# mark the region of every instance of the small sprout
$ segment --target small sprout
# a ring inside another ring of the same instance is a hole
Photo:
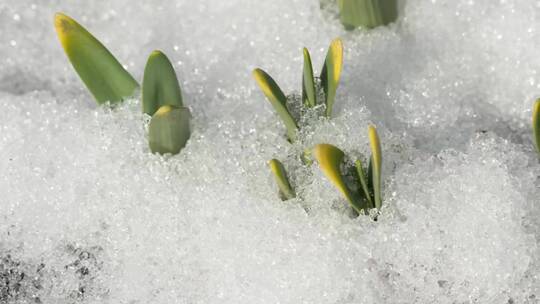
[[[368,133],[370,142],[371,152],[372,152],[370,165],[372,176],[372,182],[374,197],[375,208],[380,209],[382,205],[381,188],[381,182],[382,160],[382,155],[380,141],[375,127],[370,125]]]
[[[533,109],[533,119],[532,121],[536,147],[538,152],[540,153],[540,99],[537,99],[535,103]]]
[[[290,141],[294,141],[296,138],[296,132],[298,128],[297,124],[293,117],[290,113],[286,105],[287,101],[286,97],[282,91],[276,83],[267,73],[260,69],[256,69],[253,71],[253,75],[257,83],[278,114],[281,118],[285,124],[287,131],[287,135]]]
[[[338,0],[338,4],[340,12],[340,19],[345,28],[351,30],[359,27],[374,28],[378,26],[385,25],[395,21],[398,16],[398,6],[397,0]]]
[[[360,183],[361,189],[361,193],[362,193],[364,198],[368,203],[370,208],[375,208],[375,206],[373,202],[373,194],[369,187],[368,178],[365,173],[362,162],[358,159],[355,163],[355,166],[356,170]]]
[[[313,153],[319,164],[322,171],[325,175],[342,194],[357,213],[361,215],[365,206],[356,198],[351,190],[347,186],[340,168],[344,158],[344,152],[332,145],[328,144],[320,144],[314,147]]]
[[[316,104],[316,90],[313,70],[311,58],[310,54],[307,48],[303,48],[304,62],[302,83],[302,90],[303,104],[308,107],[313,108]]]
[[[318,162],[321,169],[326,176],[342,194],[358,214],[362,214],[362,210],[366,212],[370,209],[380,209],[382,205],[381,186],[381,174],[382,156],[379,138],[376,130],[374,126],[369,126],[368,132],[372,154],[370,160],[369,166],[366,173],[362,161],[357,160],[354,165],[357,175],[359,184],[358,191],[354,191],[348,188],[340,168],[344,157],[344,152],[332,145],[328,144],[319,144],[314,149],[314,155]]]
[[[326,117],[330,117],[340,79],[343,63],[343,46],[340,38],[336,38],[330,45],[320,77],[322,86],[324,93],[324,103],[326,106]],[[296,133],[299,128],[297,122],[291,114],[291,110],[287,106],[287,97],[272,78],[265,72],[260,69],[254,69],[253,75],[257,83],[264,94],[271,103],[278,114],[284,122],[287,129],[287,134],[288,138],[292,143],[296,138]],[[317,95],[318,90],[313,71],[311,57],[308,50],[305,47],[303,50],[304,62],[302,78],[302,97],[303,105],[308,108],[313,108],[318,104]]]
[[[175,71],[166,55],[159,51],[153,51],[149,57],[146,65],[143,80],[143,96],[142,100],[143,106],[143,112],[152,116],[149,126],[149,145],[152,152],[163,154],[167,153],[176,154],[184,147],[190,136],[190,128],[189,123],[191,116],[189,110],[183,106],[182,95]]]
[[[272,159],[268,163],[273,174],[276,182],[278,186],[280,196],[284,201],[297,197],[289,182],[286,171],[284,167],[280,161],[276,159]]]
[[[323,89],[325,93],[326,117],[330,118],[332,114],[333,106],[337,89],[339,84],[342,69],[343,61],[343,45],[341,39],[337,39],[333,40],[328,50],[324,65],[321,74],[321,81]]]
[[[177,154],[183,148],[190,137],[190,128],[189,123],[191,116],[189,110],[184,107],[179,107],[172,105],[164,105],[157,110],[152,117],[149,126],[149,145],[152,152],[162,154],[170,153],[171,154]]]
[[[183,107],[182,95],[175,71],[167,56],[160,51],[157,50],[152,52],[148,59],[145,67],[142,88],[142,102],[143,112],[152,116],[162,105],[172,105],[178,107]]]
[[[62,46],[74,68],[99,105],[108,101],[112,103],[119,102],[125,98],[131,96],[138,87],[138,83],[134,79],[102,44],[84,28],[73,19],[61,13],[55,14],[55,28]]]

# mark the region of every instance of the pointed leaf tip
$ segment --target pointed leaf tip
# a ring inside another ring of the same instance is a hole
[[[540,154],[540,99],[537,99],[533,107],[533,117],[532,121],[535,140],[537,150]]]
[[[142,102],[143,112],[149,115],[153,115],[159,108],[165,105],[172,105],[178,107],[183,107],[183,102],[181,89],[174,68],[166,55],[161,50],[154,50],[149,56],[144,70],[142,94]]]
[[[74,25],[78,25],[78,23],[74,20],[68,16],[60,12],[57,12],[54,16],[54,23],[55,29],[61,41],[65,34],[74,28]]]
[[[286,106],[286,97],[285,95],[270,75],[260,68],[253,69],[253,76],[260,88],[267,98],[272,99],[271,102],[278,102],[284,106]]]
[[[134,79],[104,46],[89,32],[72,18],[62,13],[56,13],[54,20],[54,25],[61,44],[72,65],[86,86],[99,104],[103,103],[107,101],[114,102],[118,102],[127,97],[131,96],[139,85]]]
[[[309,50],[305,47],[303,47],[303,53],[304,57],[310,57],[310,55]]]
[[[285,95],[271,76],[261,69],[257,68],[252,73],[255,80],[258,85],[263,93],[274,108],[284,123],[286,127],[287,131],[287,136],[291,142],[296,139],[296,132],[298,128],[296,122],[290,113],[286,105],[287,99]]]
[[[150,57],[161,56],[165,56],[165,54],[160,50],[153,50],[150,55]]]
[[[276,159],[271,159],[268,163],[273,174],[276,182],[279,188],[281,194],[286,201],[295,197],[297,197],[289,182],[286,171],[283,165],[280,161]]]
[[[324,174],[346,199],[353,208],[360,214],[364,208],[354,197],[347,185],[342,175],[340,167],[345,154],[338,148],[329,144],[317,144],[313,150],[313,154],[317,160],[321,169]]]

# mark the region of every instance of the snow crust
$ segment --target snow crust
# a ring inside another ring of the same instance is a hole
[[[332,7],[322,12],[317,0],[100,1],[4,0],[0,4],[0,270],[0,303],[455,303],[538,303],[540,299],[540,165],[533,147],[530,123],[532,102],[540,92],[540,58],[536,44],[540,39],[540,4],[536,1],[500,0],[410,0],[401,2],[399,22],[369,31],[344,32]],[[160,157],[149,152],[139,95],[116,108],[97,107],[63,54],[54,32],[52,19],[55,11],[62,11],[78,20],[104,43],[139,80],[147,57],[153,49],[162,49],[174,64],[183,89],[184,99],[194,115],[192,138],[180,155]],[[300,135],[302,146],[287,143],[284,127],[250,76],[256,66],[268,71],[287,93],[300,92],[303,45],[311,50],[315,71],[319,73],[328,44],[336,36],[342,36],[345,48],[344,70],[332,120],[312,119]],[[316,166],[303,166],[297,157],[304,147],[324,142],[337,145],[352,156],[368,153],[367,125],[377,125],[383,146],[384,206],[376,223],[368,217],[351,218],[345,202]],[[300,197],[282,203],[266,163],[271,157],[283,160]]]

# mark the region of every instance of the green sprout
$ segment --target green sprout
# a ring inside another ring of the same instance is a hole
[[[108,101],[112,103],[118,102],[127,97],[131,96],[139,86],[135,79],[131,76],[108,50],[91,34],[83,27],[73,19],[61,13],[55,14],[55,28],[62,46],[74,68],[84,83],[96,100],[99,105]]]
[[[371,157],[367,171],[360,160],[355,161],[355,167],[357,175],[356,183],[359,189],[350,189],[347,184],[345,176],[342,172],[341,168],[345,155],[345,153],[335,146],[328,144],[320,144],[314,147],[313,153],[318,162],[322,172],[344,197],[355,211],[359,214],[367,214],[370,209],[380,209],[382,206],[381,183],[382,155],[379,137],[374,126],[370,126],[368,131],[372,156]]]
[[[167,154],[165,153],[177,154],[186,144],[190,136],[190,128],[189,124],[191,116],[188,108],[184,107],[181,90],[173,67],[166,55],[159,51],[153,51],[149,57],[144,71],[142,101],[143,112],[151,116],[148,133],[150,150],[154,153]],[[61,13],[56,13],[55,18],[55,26],[61,44],[74,68],[96,100],[99,105],[106,102],[117,103],[127,97],[132,96],[139,85],[106,48],[91,34],[73,19]]]
[[[185,146],[190,136],[190,128],[189,123],[191,116],[189,109],[184,107],[181,90],[176,75],[175,71],[170,61],[164,53],[156,50],[152,52],[147,61],[143,77],[142,96],[142,104],[143,112],[152,116],[149,126],[149,145],[152,152],[163,154],[169,153],[176,154]]]
[[[373,28],[383,25],[386,25],[396,20],[398,15],[398,9],[397,0],[338,0],[338,4],[340,13],[340,19],[345,28],[351,30],[358,27]]]
[[[279,189],[279,194],[282,200],[287,200],[297,197],[289,182],[286,171],[283,165],[280,161],[276,159],[272,159],[268,163],[277,185]]]
[[[534,134],[535,142],[537,150],[540,154],[540,99],[537,99],[535,103],[533,109],[533,117],[532,121]]]
[[[287,105],[287,97],[270,75],[261,69],[256,68],[253,72],[254,77],[261,90],[267,98],[284,123],[287,130],[287,138],[293,143],[296,139],[296,134],[299,127],[298,123],[291,113]],[[341,74],[343,62],[343,47],[341,39],[337,38],[330,45],[320,77],[321,86],[324,93],[324,103],[326,107],[325,116],[330,118]],[[302,95],[303,105],[309,108],[315,107],[318,103],[317,98],[318,92],[311,61],[311,57],[308,50],[304,47],[303,51],[304,57],[304,63],[302,79]]]

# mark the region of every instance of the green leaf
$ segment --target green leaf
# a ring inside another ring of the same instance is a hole
[[[282,200],[287,200],[297,197],[289,182],[286,171],[284,167],[280,161],[276,159],[269,160],[269,165],[272,173],[280,191],[281,196],[285,199]]]
[[[139,85],[134,79],[102,44],[84,28],[73,19],[61,13],[55,14],[55,28],[62,46],[74,68],[99,105],[110,100],[111,103],[118,102],[127,97],[131,96]]]
[[[533,121],[532,119],[534,133],[537,150],[540,154],[540,99],[539,99],[535,102],[533,110]]]
[[[382,163],[382,155],[380,142],[375,126],[369,126],[368,135],[369,135],[370,145],[372,153],[371,157],[372,177],[372,181],[373,187],[375,208],[380,209],[382,205],[381,189]]]
[[[311,58],[310,54],[307,48],[303,48],[304,64],[303,69],[302,90],[302,94],[304,106],[305,105],[309,107],[314,107],[316,104],[316,91],[313,70]]]
[[[363,193],[366,200],[368,201],[370,208],[374,208],[375,207],[373,202],[372,195],[372,191],[370,191],[368,185],[367,181],[367,177],[363,168],[363,165],[360,159],[355,162],[356,171],[360,182],[361,190]]]
[[[276,83],[267,73],[260,69],[255,69],[253,72],[253,76],[262,91],[267,98],[270,102],[278,114],[281,118],[285,125],[287,130],[287,136],[292,143],[296,138],[296,132],[298,128],[296,122],[292,116],[289,112],[286,104],[287,100],[285,95]]]
[[[345,28],[350,30],[360,26],[368,28],[373,28],[379,26],[388,24],[395,21],[398,16],[398,5],[397,0],[338,0],[338,4],[340,12],[340,19]]]
[[[142,100],[143,112],[149,115],[153,115],[162,105],[172,105],[178,107],[183,107],[182,95],[175,71],[171,63],[165,54],[158,50],[154,50],[151,54],[148,59],[145,67],[142,88]]]
[[[190,136],[190,128],[189,123],[191,116],[189,110],[184,107],[179,107],[171,105],[164,105],[157,110],[152,117],[149,126],[149,145],[152,152],[154,153],[167,154],[165,153],[177,154],[186,144]]]
[[[337,38],[332,41],[332,42],[329,48],[322,71],[320,76],[323,89],[325,93],[326,115],[329,119],[331,117],[335,98],[337,89],[339,84],[341,74],[343,62],[343,45],[341,39]]]
[[[318,162],[321,169],[324,174],[346,199],[355,211],[361,214],[363,209],[365,208],[353,195],[353,194],[347,186],[340,168],[342,162],[344,157],[344,152],[332,145],[328,144],[317,144],[313,150],[313,153]]]

